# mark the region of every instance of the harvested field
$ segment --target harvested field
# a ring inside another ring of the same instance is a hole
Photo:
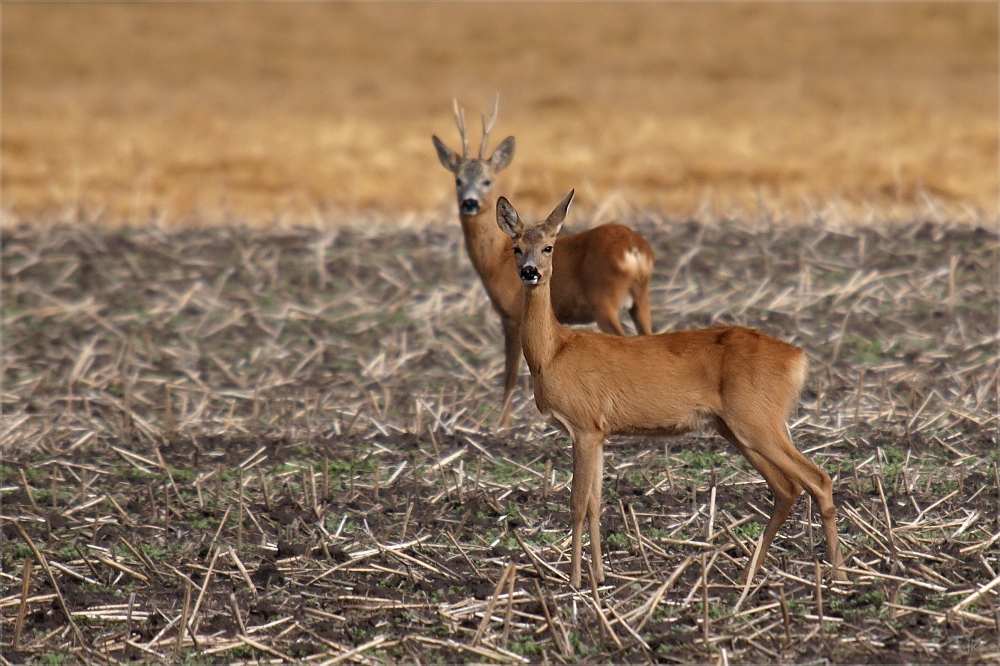
[[[984,2],[760,3],[400,3],[116,2],[90,3],[4,2],[2,28],[2,204],[8,220],[65,214],[73,222],[82,208],[105,225],[137,224],[156,216],[178,226],[243,221],[269,227],[276,219],[305,220],[334,211],[435,211],[453,201],[429,140],[433,132],[452,144],[456,138],[449,103],[455,95],[468,107],[471,132],[497,90],[503,99],[495,139],[515,134],[519,145],[502,192],[541,208],[575,186],[581,211],[616,198],[678,218],[697,216],[706,204],[756,213],[761,201],[799,222],[834,202],[852,222],[919,219],[930,200],[947,211],[947,219],[996,220],[998,191],[998,5]]]
[[[776,539],[764,569],[742,600],[736,578],[766,520],[770,496],[761,478],[718,437],[703,435],[664,440],[618,439],[607,451],[603,526],[609,576],[607,584],[575,593],[567,586],[570,458],[567,438],[538,420],[525,375],[515,401],[515,428],[497,432],[502,362],[500,331],[450,217],[399,231],[357,220],[340,228],[261,231],[224,226],[210,231],[105,230],[88,225],[7,227],[2,234],[3,357],[2,524],[0,595],[5,663],[231,662],[649,662],[997,662],[999,650],[997,236],[991,230],[936,222],[837,230],[770,222],[674,221],[639,214],[630,220],[654,245],[653,321],[664,330],[724,323],[754,325],[806,348],[812,371],[791,430],[797,445],[833,475],[850,582],[817,584],[824,547],[819,520],[802,498]]]

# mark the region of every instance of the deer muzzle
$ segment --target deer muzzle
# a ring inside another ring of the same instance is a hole
[[[525,284],[531,284],[533,285],[538,283],[541,277],[536,267],[532,265],[525,265],[520,270],[520,277]]]
[[[460,210],[463,215],[477,215],[480,209],[480,200],[473,198],[464,198],[460,205]]]

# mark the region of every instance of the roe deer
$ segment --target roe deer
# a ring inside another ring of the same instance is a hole
[[[600,542],[600,515],[604,436],[611,434],[652,435],[680,434],[710,423],[761,473],[773,492],[774,506],[758,549],[743,571],[744,583],[757,574],[773,538],[804,487],[815,500],[822,518],[834,579],[843,579],[831,478],[793,446],[785,419],[796,402],[806,376],[806,357],[801,349],[750,328],[722,327],[637,337],[619,337],[562,327],[554,317],[550,293],[554,265],[562,248],[555,241],[574,193],[570,193],[542,223],[527,228],[506,198],[499,197],[496,210],[498,226],[512,239],[516,267],[523,286],[523,315],[520,329],[522,348],[533,379],[536,407],[563,426],[572,440],[573,474],[571,492],[572,547],[570,585],[581,586],[581,545],[584,522],[588,517],[595,579],[604,581]]]
[[[512,160],[515,144],[513,135],[504,139],[489,157],[485,158],[489,134],[495,122],[498,106],[497,96],[490,119],[483,115],[483,134],[477,159],[470,157],[463,112],[453,99],[453,108],[463,147],[461,156],[450,149],[436,136],[432,137],[441,164],[455,175],[459,214],[467,252],[502,323],[505,349],[504,391],[501,426],[508,427],[514,387],[517,381],[522,353],[518,328],[521,317],[522,296],[515,270],[510,239],[498,229],[492,219],[495,196],[495,178]],[[648,296],[653,264],[653,253],[648,243],[630,228],[616,224],[605,224],[576,234],[564,236],[555,241],[559,249],[553,268],[552,305],[556,317],[563,323],[582,324],[595,321],[603,332],[626,335],[618,313],[626,306],[639,334],[649,335],[652,331]]]

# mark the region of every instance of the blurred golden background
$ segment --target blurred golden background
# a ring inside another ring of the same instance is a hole
[[[7,221],[73,216],[101,222],[139,224],[156,219],[173,223],[303,221],[372,212],[394,217],[454,209],[452,179],[438,164],[429,136],[459,146],[450,107],[452,95],[465,105],[474,147],[479,142],[479,117],[499,90],[502,105],[490,148],[509,133],[517,136],[517,153],[500,189],[530,210],[548,208],[572,186],[592,211],[634,206],[680,216],[770,211],[794,221],[834,205],[848,220],[936,213],[996,220],[998,191],[998,12],[996,3],[550,4],[465,3],[335,4],[313,3],[2,3],[2,202]]]

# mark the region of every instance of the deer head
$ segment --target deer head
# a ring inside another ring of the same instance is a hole
[[[556,238],[562,226],[576,190],[571,190],[543,222],[526,228],[514,208],[505,197],[501,196],[497,203],[497,222],[500,228],[513,239],[513,251],[518,272],[523,284],[531,286],[547,283],[552,275],[552,253]]]
[[[474,217],[482,211],[486,203],[491,199],[496,175],[510,164],[514,151],[515,141],[513,135],[504,139],[488,158],[485,157],[489,135],[496,120],[498,110],[499,94],[495,99],[492,114],[488,119],[483,113],[483,133],[477,159],[470,157],[468,140],[465,127],[464,110],[459,108],[457,101],[453,99],[453,110],[462,142],[462,155],[460,156],[445,145],[436,135],[432,137],[441,164],[455,175],[456,190],[460,215],[464,217]]]

